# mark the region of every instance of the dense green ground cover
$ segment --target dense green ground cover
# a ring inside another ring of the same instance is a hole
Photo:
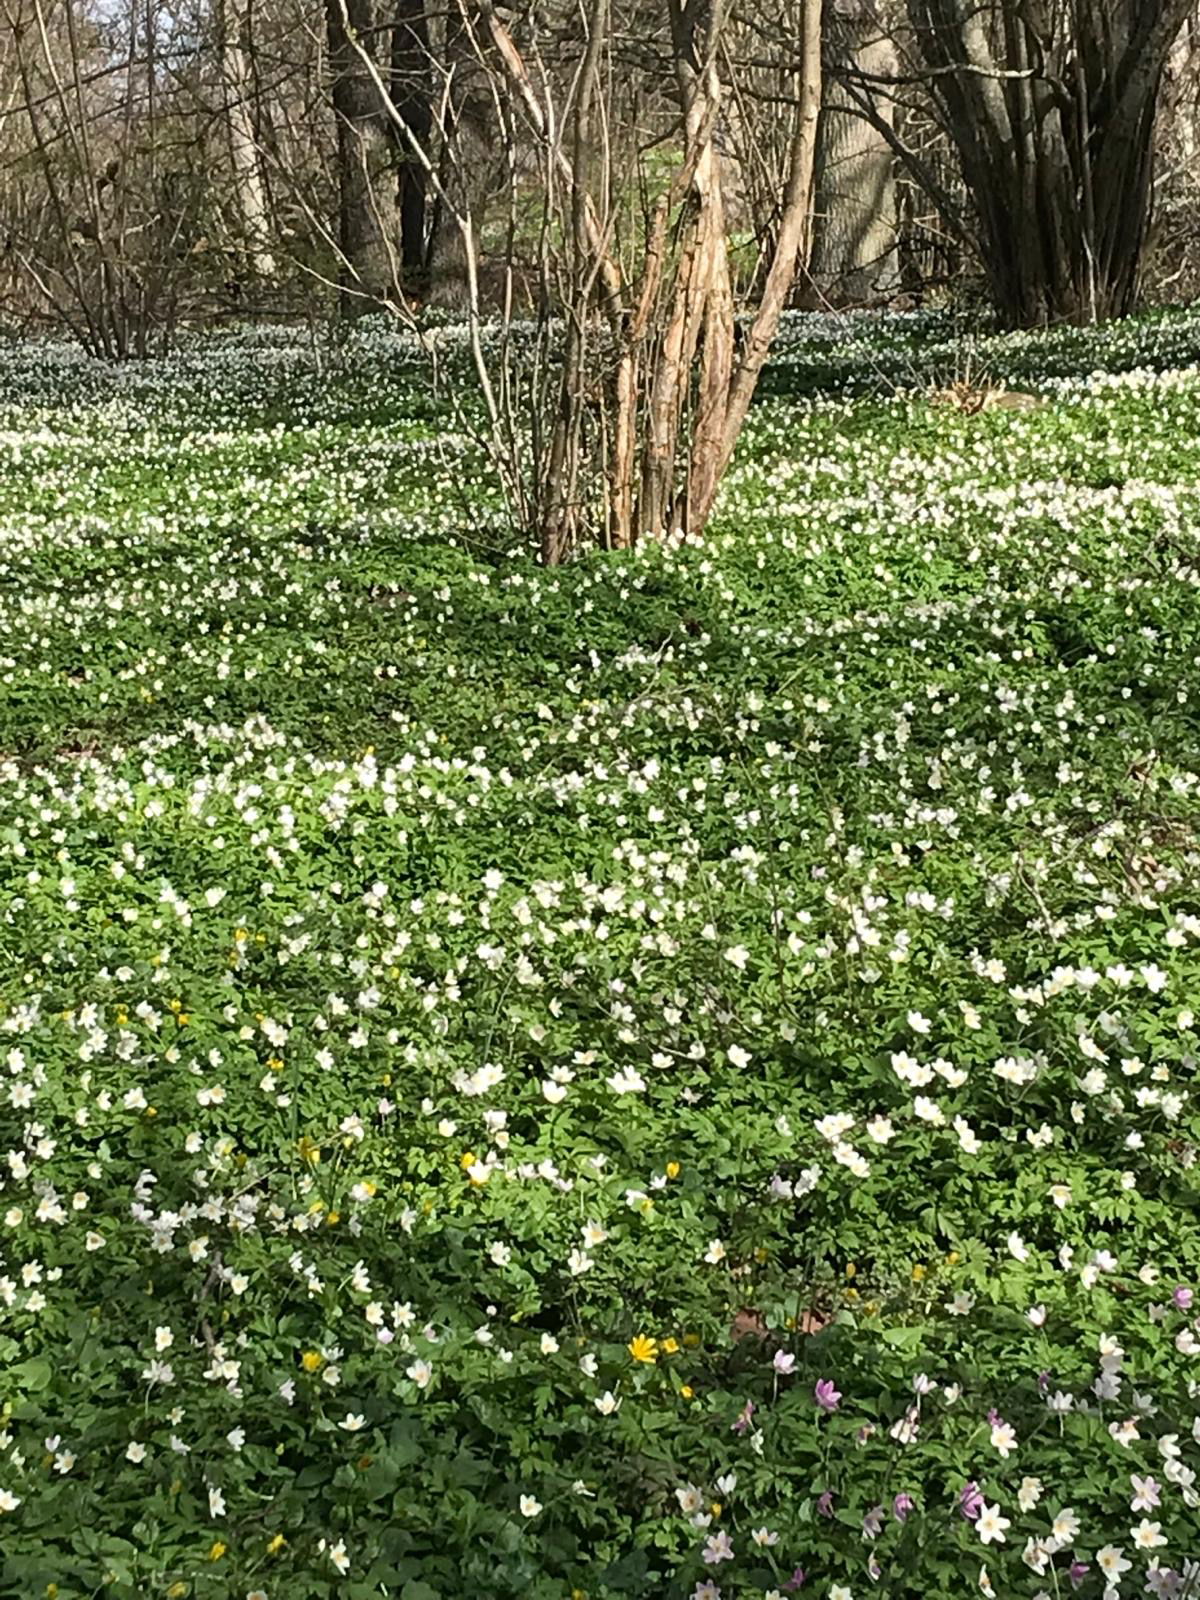
[[[892,386],[946,371],[956,354],[937,322],[794,323],[706,545],[598,558],[549,574],[506,549],[478,459],[425,395],[411,351],[377,331],[321,358],[287,335],[245,336],[120,373],[57,349],[12,348],[0,366],[0,1595],[232,1597],[691,1597],[1185,1596],[1200,1558],[1200,1275],[1195,1088],[1200,983],[1200,316],[1108,331],[989,343],[988,364],[1045,389],[1044,412],[968,418]]]

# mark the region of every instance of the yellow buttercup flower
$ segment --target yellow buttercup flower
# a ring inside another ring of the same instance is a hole
[[[666,1176],[672,1180],[678,1177],[681,1170],[680,1164],[676,1161],[669,1161],[666,1166]]]
[[[629,1353],[636,1362],[653,1364],[656,1360],[658,1348],[657,1341],[652,1338],[639,1334],[628,1346]]]
[[[661,1349],[663,1353],[668,1355],[677,1353],[680,1348],[679,1342],[673,1337],[668,1337],[661,1342]]]
[[[320,1369],[324,1359],[320,1352],[314,1350],[304,1351],[301,1357],[301,1364],[304,1370],[309,1373],[314,1373]]]
[[[923,1281],[927,1274],[927,1268],[921,1264],[916,1264],[912,1269],[912,1281],[919,1282]]]
[[[267,1553],[271,1555],[275,1555],[286,1545],[287,1541],[285,1537],[280,1533],[276,1533],[268,1543],[267,1548]]]
[[[680,1393],[682,1398],[689,1400],[694,1397],[694,1391],[691,1386],[686,1384],[681,1386]]]
[[[460,1166],[464,1171],[476,1164],[476,1155],[469,1151],[464,1153],[460,1158]]]
[[[215,1562],[220,1560],[226,1552],[228,1547],[224,1542],[216,1539],[210,1547],[207,1558],[211,1562]]]

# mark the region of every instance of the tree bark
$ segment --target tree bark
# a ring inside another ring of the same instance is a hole
[[[400,254],[406,282],[420,281],[428,267],[428,185],[426,171],[413,154],[413,141],[427,147],[432,127],[432,68],[425,0],[398,0],[392,46],[391,77],[393,101],[409,137],[397,130],[397,156],[399,172]]]
[[[245,38],[246,18],[234,0],[222,0],[218,16],[220,39],[220,65],[226,129],[236,204],[247,263],[256,278],[271,278],[277,268],[270,247],[269,209],[258,149],[253,110],[254,84]]]
[[[893,151],[885,135],[865,117],[837,74],[841,67],[858,76],[894,76],[899,68],[896,45],[874,18],[874,8],[858,0],[842,0],[835,8],[827,46],[837,64],[827,79],[819,128],[817,166],[819,185],[815,205],[811,279],[821,302],[841,306],[867,303],[895,293],[899,287],[898,223]],[[894,109],[886,100],[879,108],[889,126],[894,126]]]
[[[1147,223],[1156,103],[1163,66],[1193,0],[1077,0],[1052,12],[1027,0],[999,0],[987,11],[974,0],[907,0],[908,14],[930,76],[930,88],[952,142],[978,217],[981,253],[996,307],[1012,325],[1091,320],[1126,313],[1133,302]]]
[[[399,263],[400,213],[396,150],[387,112],[371,75],[355,47],[356,40],[375,62],[379,61],[385,31],[379,24],[374,0],[326,0],[333,105],[337,121],[337,167],[339,198],[338,241],[341,256],[342,312],[353,316],[392,296],[397,286]]]
[[[469,217],[477,230],[490,186],[491,160],[488,138],[490,104],[485,87],[480,85],[480,65],[475,54],[483,10],[466,0],[449,0],[441,55],[447,77],[446,88],[439,98],[440,141],[439,180],[444,199],[436,206],[429,256],[430,304],[462,313],[469,304],[470,291],[466,241],[458,217]]]

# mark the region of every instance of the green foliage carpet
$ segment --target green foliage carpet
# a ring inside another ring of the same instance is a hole
[[[669,1600],[1188,1596],[1200,1585],[1200,1242],[1195,1091],[1200,995],[1200,314],[977,343],[973,362],[1046,400],[1038,411],[969,415],[930,399],[959,359],[953,329],[935,317],[791,321],[706,541],[596,556],[547,572],[514,548],[478,449],[404,337],[368,326],[332,350],[276,330],[197,341],[169,360],[115,370],[53,344],[0,350],[0,1596],[338,1600]]]

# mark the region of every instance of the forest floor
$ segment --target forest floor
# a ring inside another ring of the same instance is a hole
[[[1200,313],[978,343],[971,370],[1041,395],[1040,410],[968,415],[929,396],[964,370],[962,346],[938,317],[792,321],[704,544],[595,556],[549,572],[512,549],[482,462],[400,338],[369,327],[332,352],[276,330],[196,342],[175,358],[116,371],[53,344],[0,348],[0,1595],[401,1600],[731,1597],[1185,1596],[1200,1582],[1200,1243],[1196,1085],[1200,981]]]

